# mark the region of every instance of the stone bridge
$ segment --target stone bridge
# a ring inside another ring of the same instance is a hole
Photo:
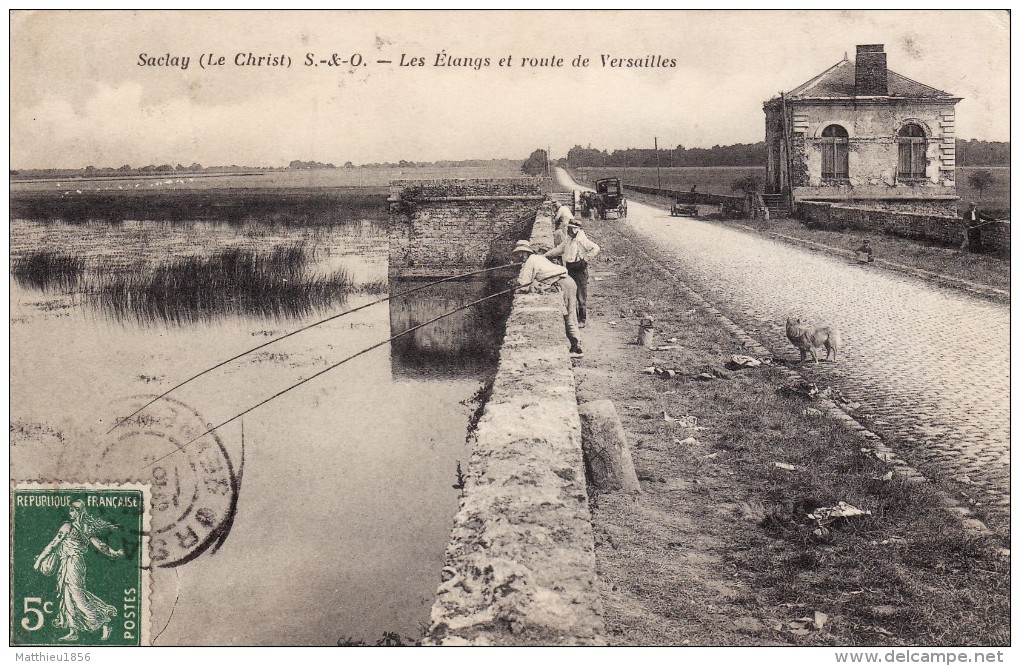
[[[453,527],[426,643],[441,645],[568,645],[601,644],[604,631],[595,568],[594,544],[581,443],[581,425],[558,293],[516,294],[511,303],[495,378],[476,429],[470,434],[471,458],[464,472],[464,489]],[[551,219],[539,179],[404,181],[391,183],[390,283],[447,278],[480,268],[508,263],[515,241],[525,237],[550,246],[552,237]],[[422,335],[404,343],[418,350],[454,349],[470,343],[475,326],[451,316],[438,333],[430,325],[416,332]],[[501,272],[495,284],[445,283],[443,307],[449,309],[503,289],[517,269]],[[403,330],[431,314],[412,304],[391,303],[391,322],[395,330]]]
[[[538,207],[544,199],[540,178],[509,179],[464,179],[393,181],[390,187],[389,273],[391,278],[445,278],[479,268],[507,263],[515,240],[528,237]]]

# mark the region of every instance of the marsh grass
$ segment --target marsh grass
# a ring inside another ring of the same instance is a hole
[[[86,191],[81,193],[27,192],[13,192],[10,204],[10,216],[35,221],[62,221],[73,224],[97,222],[119,223],[127,220],[143,220],[177,222],[194,221],[213,221],[239,226],[255,222],[266,226],[311,227],[346,225],[368,220],[384,223],[388,218],[385,193],[377,188],[360,188],[263,190],[238,188],[234,189],[201,190],[100,192]]]
[[[67,291],[74,288],[82,276],[85,268],[85,257],[66,254],[45,250],[32,252],[12,259],[11,272],[16,281],[24,287],[47,292],[54,291]]]
[[[320,276],[309,269],[309,254],[303,246],[280,246],[267,251],[231,248],[206,256],[174,257],[153,265],[136,265],[124,270],[98,270],[89,274],[82,284],[83,302],[118,320],[180,324],[209,320],[222,315],[253,316],[271,318],[298,318],[342,303],[353,293],[364,292],[377,293],[386,286],[377,281],[362,286],[345,267]]]

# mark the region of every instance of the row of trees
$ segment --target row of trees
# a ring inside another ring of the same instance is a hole
[[[766,150],[764,141],[752,144],[736,144],[724,146],[717,145],[710,148],[689,148],[679,145],[674,148],[659,149],[629,148],[610,151],[576,145],[568,151],[566,161],[570,167],[648,167],[741,166],[762,166],[766,160]]]
[[[1010,166],[1010,142],[996,142],[972,140],[963,141],[958,139],[956,143],[957,166]]]
[[[711,148],[687,148],[680,144],[673,148],[660,149],[657,157],[655,149],[634,148],[620,149],[611,151],[576,145],[568,151],[566,162],[570,167],[648,167],[764,166],[766,159],[766,147],[764,142],[748,144],[716,145]],[[959,166],[1010,166],[1010,143],[972,140],[958,140],[956,153]]]
[[[533,176],[543,175],[548,173],[548,155],[546,151],[542,149],[537,149],[525,160],[520,169],[522,173]]]
[[[90,165],[82,169],[32,169],[10,170],[10,176],[20,179],[42,178],[97,177],[107,177],[154,174],[235,172],[242,171],[265,171],[327,169],[352,169],[358,167],[351,161],[346,161],[341,168],[332,163],[313,161],[292,160],[287,167],[253,167],[236,165],[204,167],[197,162],[187,166],[180,164],[147,165],[142,167],[133,167],[128,164],[117,167],[98,167]],[[517,160],[498,159],[490,160],[472,159],[474,160],[444,160],[433,162],[400,160],[399,162],[365,163],[359,166],[369,168],[434,168],[457,167],[512,167]]]

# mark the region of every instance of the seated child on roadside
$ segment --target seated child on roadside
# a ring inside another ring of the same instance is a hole
[[[856,251],[856,258],[858,262],[865,263],[874,262],[873,251],[869,239],[865,239],[860,247]]]

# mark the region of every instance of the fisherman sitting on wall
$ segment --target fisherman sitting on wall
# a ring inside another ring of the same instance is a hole
[[[519,291],[525,293],[534,291],[539,292],[554,286],[559,288],[563,298],[563,313],[566,335],[570,345],[569,353],[571,358],[580,358],[584,355],[579,343],[579,330],[577,316],[577,285],[567,272],[567,268],[555,264],[541,254],[537,254],[526,239],[517,242],[513,252],[514,261],[523,264],[516,282],[520,285]]]

